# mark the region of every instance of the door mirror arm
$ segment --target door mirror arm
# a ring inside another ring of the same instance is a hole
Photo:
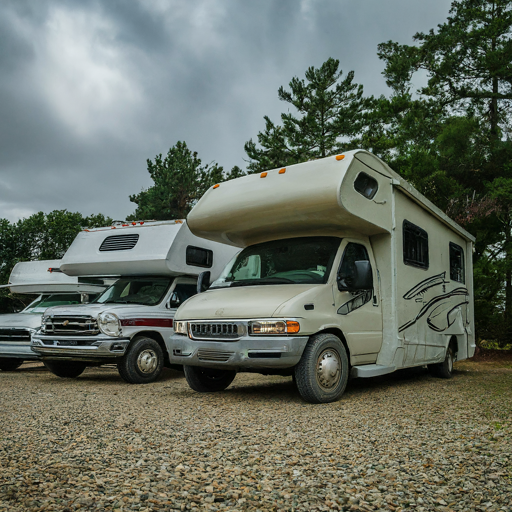
[[[211,273],[210,271],[205,271],[200,274],[199,274],[197,282],[197,294],[201,293],[205,291],[210,287],[210,283]]]

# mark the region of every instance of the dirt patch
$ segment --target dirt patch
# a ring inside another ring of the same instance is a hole
[[[500,361],[507,362],[512,362],[512,350],[503,350],[489,349],[477,347],[474,357],[470,359],[470,361],[481,362],[496,362]]]

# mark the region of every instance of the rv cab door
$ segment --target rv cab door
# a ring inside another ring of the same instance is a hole
[[[365,364],[375,363],[382,344],[382,311],[376,290],[377,282],[377,276],[370,244],[359,240],[344,239],[343,243],[341,260],[333,290],[335,303],[335,308],[340,326],[349,346],[351,357],[351,364]]]

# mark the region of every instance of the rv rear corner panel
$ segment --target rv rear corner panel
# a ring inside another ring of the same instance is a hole
[[[421,361],[442,360],[449,340],[455,338],[458,344],[458,359],[468,357],[468,333],[473,322],[472,313],[472,301],[473,291],[467,263],[473,255],[467,253],[467,240],[399,190],[395,190],[396,252],[396,309],[399,335],[402,339],[405,351],[404,366],[411,366]]]

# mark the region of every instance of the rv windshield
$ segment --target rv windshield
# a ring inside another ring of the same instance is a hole
[[[322,284],[327,282],[334,259],[341,240],[334,237],[304,237],[266,242],[248,247],[236,256],[225,269],[219,278],[212,284],[211,288],[217,288],[233,286],[265,285],[278,284]]]
[[[172,280],[170,277],[128,277],[119,279],[94,301],[97,303],[107,303],[128,304],[155,305],[161,302]]]
[[[62,294],[42,295],[33,302],[23,310],[23,313],[43,313],[48,308],[53,306],[66,305],[81,304],[81,293],[70,293],[68,294]]]

